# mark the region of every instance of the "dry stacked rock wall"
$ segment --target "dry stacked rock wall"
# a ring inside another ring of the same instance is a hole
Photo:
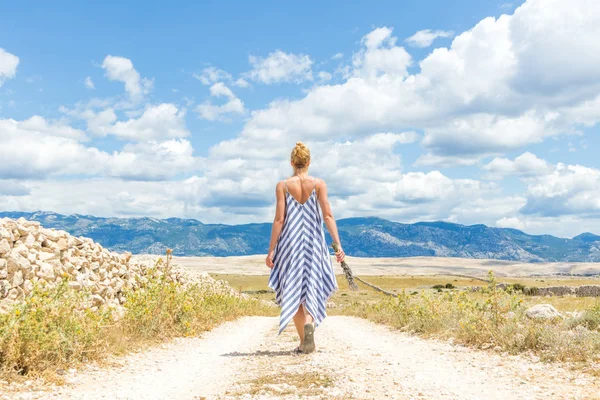
[[[545,296],[549,295],[560,296],[571,295],[579,297],[600,297],[600,285],[585,285],[577,287],[561,286],[539,287],[536,294],[540,296]]]
[[[600,285],[585,285],[581,286],[561,286],[535,287],[527,288],[526,294],[537,296],[565,296],[588,297],[600,297]],[[474,286],[470,287],[467,287],[466,290],[472,292],[477,292],[482,290],[482,287],[478,286]],[[508,284],[502,283],[497,285],[497,288],[504,290],[511,286]]]
[[[91,294],[92,306],[106,305],[119,308],[126,301],[123,294],[125,288],[136,289],[146,281],[149,269],[156,265],[155,260],[151,258],[133,261],[130,254],[120,254],[108,251],[99,244],[88,238],[74,237],[64,231],[42,228],[38,222],[22,219],[0,219],[0,312],[33,291],[34,285],[42,285],[51,288],[66,280],[69,286],[75,289],[87,289]],[[206,274],[191,274],[177,266],[171,266],[168,271],[169,279],[184,284],[197,283],[205,286],[214,291],[236,293],[233,289],[223,282],[214,280]],[[165,263],[157,264],[161,273],[166,272]]]

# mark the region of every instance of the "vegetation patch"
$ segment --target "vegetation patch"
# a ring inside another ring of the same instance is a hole
[[[455,289],[456,287],[451,283],[447,283],[445,284],[438,284],[431,287],[434,289],[440,290],[445,289]]]
[[[186,285],[166,279],[158,270],[148,272],[141,287],[125,292],[126,301],[121,315],[108,306],[82,307],[89,299],[90,293],[70,288],[66,280],[54,288],[36,287],[20,302],[4,314],[0,314],[0,379],[11,380],[23,376],[44,376],[56,381],[61,381],[57,371],[65,370],[80,362],[105,359],[109,354],[122,353],[149,344],[180,336],[194,336],[215,326],[224,321],[247,315],[275,315],[277,310],[255,299],[211,289],[196,283]]]
[[[525,313],[528,307],[545,299],[536,299],[524,296],[520,290],[503,290],[498,288],[495,277],[490,272],[490,284],[477,294],[464,291],[439,293],[423,291],[417,294],[410,294],[403,290],[397,297],[388,297],[371,304],[356,302],[343,308],[342,313],[365,318],[375,322],[387,324],[405,331],[429,337],[450,338],[457,342],[480,348],[491,348],[513,354],[531,351],[544,360],[569,361],[592,363],[600,361],[600,303],[596,300],[594,305],[575,315],[565,315],[564,318],[549,320],[528,318]]]
[[[282,396],[295,394],[297,396],[316,396],[325,394],[325,389],[334,386],[334,381],[330,376],[323,373],[313,372],[296,373],[281,371],[280,372],[266,375],[260,377],[243,383],[244,388],[243,392],[238,393],[238,395],[250,394],[251,395],[271,395]]]

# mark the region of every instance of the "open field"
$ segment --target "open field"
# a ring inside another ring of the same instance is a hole
[[[485,282],[461,277],[441,275],[437,276],[363,276],[367,281],[389,291],[400,294],[403,290],[410,294],[425,291],[437,295],[437,291],[432,289],[434,285],[451,283],[458,288],[470,286],[486,286]],[[343,314],[343,309],[354,304],[376,303],[388,297],[357,281],[360,291],[350,290],[342,274],[337,276],[339,289],[329,301],[333,308],[329,310],[330,314]],[[224,280],[236,289],[245,292],[266,291],[262,293],[257,293],[252,296],[266,300],[274,300],[275,295],[267,290],[268,276],[223,274],[211,274],[215,279]],[[577,311],[600,305],[600,298],[563,296],[544,297],[538,296],[526,296],[527,302],[531,304],[543,303],[551,304],[560,311]],[[561,277],[557,278],[518,278],[502,279],[509,283],[520,283],[526,286],[562,285],[569,286],[574,286],[594,284],[600,284],[600,278],[593,277],[587,278],[580,278]],[[474,299],[483,297],[481,293],[475,292],[468,295]]]
[[[494,260],[427,257],[397,258],[365,258],[347,257],[347,261],[355,275],[388,291],[400,293],[404,290],[411,292],[430,290],[433,285],[451,283],[456,287],[481,286],[486,282],[455,275],[465,275],[486,278],[488,271],[492,270],[499,282],[518,283],[530,287],[561,286],[600,285],[600,263],[528,263]],[[269,270],[264,264],[264,255],[235,257],[174,257],[174,262],[192,270],[206,272],[216,278],[225,280],[233,287],[241,291],[253,291],[268,290],[267,285]],[[354,292],[349,290],[343,278],[340,264],[334,263],[340,289],[331,300],[336,306],[350,305],[354,302],[362,303],[379,301],[386,296],[359,283],[360,291]],[[531,303],[543,302],[552,304],[560,310],[569,311],[588,308],[597,304],[599,300],[595,298],[557,297],[545,298],[539,297],[531,297]],[[272,292],[254,295],[267,301],[274,298]]]
[[[499,278],[510,276],[514,277],[544,275],[578,275],[583,276],[600,275],[600,263],[572,263],[568,262],[546,263],[530,263],[495,260],[432,257],[388,258],[365,258],[347,257],[347,261],[356,275],[363,276],[393,275],[400,276],[448,274],[460,274],[485,277],[490,269]],[[174,257],[174,262],[190,269],[216,274],[264,275],[268,275],[269,271],[264,263],[265,255],[234,257]],[[336,273],[341,273],[341,268],[335,263]]]
[[[452,283],[455,287],[482,286],[485,282],[455,275],[467,275],[486,279],[488,271],[492,270],[499,282],[519,283],[528,287],[600,285],[600,263],[529,263],[493,260],[429,257],[393,258],[365,258],[347,257],[347,261],[355,275],[388,291],[400,293],[404,290],[410,293],[431,290],[432,285]],[[190,270],[206,272],[216,278],[225,280],[233,287],[241,291],[258,291],[267,290],[268,275],[270,270],[264,265],[264,255],[233,257],[174,257],[174,262]],[[341,289],[330,300],[339,308],[357,302],[361,303],[378,301],[386,296],[366,286],[359,283],[360,291],[354,292],[349,290],[344,279],[339,264],[333,263]],[[548,298],[538,297],[530,297],[532,303],[544,302],[552,304],[560,310],[569,311],[588,308],[597,304],[599,300],[595,298],[555,297]],[[274,299],[273,293],[262,293],[254,296],[267,300]],[[475,292],[471,296],[479,296]]]

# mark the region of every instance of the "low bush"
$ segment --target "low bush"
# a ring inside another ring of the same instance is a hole
[[[437,289],[438,291],[442,289],[455,289],[455,286],[451,283],[448,283],[444,284],[439,284],[432,286],[433,289]]]
[[[246,315],[274,315],[274,309],[259,301],[195,284],[184,286],[165,278],[167,274],[161,273],[157,269],[150,272],[142,288],[126,293],[125,312],[103,306],[90,308],[88,292],[71,290],[66,280],[53,290],[38,286],[20,303],[7,313],[0,315],[0,378],[11,379],[19,375],[37,376],[42,375],[52,376],[57,369],[64,369],[78,362],[90,360],[101,360],[109,354],[120,353],[146,344],[179,336],[193,336],[210,329],[221,322]]]
[[[422,335],[443,338],[452,338],[458,342],[476,347],[485,348],[493,347],[512,354],[532,351],[545,360],[576,361],[588,362],[600,359],[600,305],[588,310],[579,316],[555,320],[534,320],[527,317],[525,312],[530,304],[531,299],[516,291],[507,291],[497,288],[496,278],[490,273],[490,281],[488,286],[478,293],[460,292],[446,292],[441,295],[424,292],[416,295],[403,292],[396,297],[390,297],[373,304],[354,303],[344,309],[343,313],[369,319],[375,322],[387,324],[405,331]]]

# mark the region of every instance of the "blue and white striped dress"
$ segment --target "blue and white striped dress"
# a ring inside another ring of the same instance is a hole
[[[276,302],[281,308],[279,334],[283,331],[298,310],[300,304],[304,304],[306,309],[313,317],[317,326],[326,318],[326,301],[338,287],[324,233],[322,217],[316,193],[316,179],[312,191],[305,204],[299,202],[288,192],[286,184],[286,203],[284,224],[274,251],[274,266],[270,274],[269,285],[276,293]]]

